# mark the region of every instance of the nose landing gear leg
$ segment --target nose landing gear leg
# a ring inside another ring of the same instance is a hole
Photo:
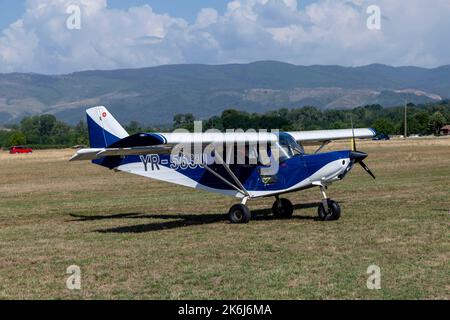
[[[339,204],[333,200],[329,199],[326,194],[324,186],[320,186],[320,188],[323,198],[322,202],[319,204],[318,209],[318,215],[320,220],[325,221],[339,220],[341,214],[341,210]]]

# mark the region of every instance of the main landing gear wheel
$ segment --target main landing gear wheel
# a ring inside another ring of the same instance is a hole
[[[283,198],[282,198],[275,200],[272,207],[272,211],[275,217],[282,219],[284,219],[291,218],[293,213],[293,206],[291,202],[287,199]]]
[[[339,204],[333,200],[329,199],[327,199],[327,208],[326,210],[323,202],[319,204],[318,211],[318,215],[320,220],[325,221],[331,221],[340,219],[341,211]]]
[[[242,204],[234,204],[230,209],[228,215],[229,215],[229,219],[231,223],[247,223],[250,221],[251,215],[249,208],[246,205]]]

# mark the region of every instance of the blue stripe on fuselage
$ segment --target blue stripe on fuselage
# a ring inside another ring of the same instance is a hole
[[[252,166],[230,165],[231,169],[243,184],[246,189],[250,191],[273,191],[287,189],[306,179],[313,174],[329,163],[339,159],[349,158],[349,150],[313,154],[309,154],[295,156],[281,163],[279,169],[277,176],[277,182],[272,184],[264,184],[259,174],[259,166]],[[217,189],[226,190],[232,189],[228,185],[216,177],[211,173],[200,167],[195,168],[177,169],[178,172],[205,186]],[[119,157],[107,157],[92,161],[93,162],[111,169],[125,164],[134,163],[141,163],[140,156],[127,156],[123,158]],[[230,182],[236,184],[231,177],[221,165],[212,165],[210,167]],[[170,167],[170,155],[159,155],[160,161],[159,166]],[[160,163],[165,162],[165,164]]]

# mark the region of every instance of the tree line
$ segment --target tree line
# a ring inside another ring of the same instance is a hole
[[[404,133],[404,107],[384,108],[380,105],[368,105],[349,110],[321,110],[312,106],[290,109],[284,108],[263,113],[250,113],[233,109],[224,110],[221,115],[203,119],[203,130],[214,128],[222,131],[230,128],[251,129],[279,129],[285,131],[292,131],[349,128],[352,120],[355,127],[372,127],[379,133],[392,135]],[[45,114],[25,117],[18,124],[10,125],[7,130],[0,130],[0,146],[6,148],[15,145],[29,145],[36,148],[45,148],[68,147],[76,145],[88,145],[88,132],[86,122],[82,121],[73,126],[57,119],[52,115]],[[438,134],[441,127],[450,122],[450,102],[446,100],[438,103],[419,105],[407,104],[407,124],[408,134]],[[192,113],[174,115],[172,126],[166,127],[166,131],[181,128],[193,131],[196,118]],[[142,132],[158,131],[161,129],[153,126],[145,126],[133,120],[124,128],[131,134]]]
[[[400,135],[404,133],[404,115],[405,107],[384,108],[379,104],[358,107],[350,110],[321,110],[312,106],[290,109],[285,108],[264,113],[251,113],[230,109],[223,111],[220,116],[214,116],[203,121],[203,130],[214,128],[222,131],[228,128],[255,129],[279,129],[285,131],[294,131],[351,128],[351,121],[355,127],[373,127],[377,132],[392,135]],[[439,103],[421,105],[417,106],[411,103],[407,105],[407,134],[418,134],[422,135],[439,134],[439,130],[446,124],[450,123],[450,101],[443,101]],[[191,113],[175,115],[172,127],[193,130],[195,117]]]

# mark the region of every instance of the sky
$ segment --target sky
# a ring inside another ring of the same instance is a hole
[[[432,68],[450,63],[450,6],[450,1],[446,0],[249,0],[159,0],[155,1],[135,0],[0,0],[0,72],[34,72],[48,74],[57,74],[96,69],[138,68],[166,64],[191,63],[223,64],[228,63],[244,63],[263,60],[277,60],[300,65],[326,64],[353,66],[380,63],[397,66],[410,65]]]
[[[163,0],[157,1],[135,0],[110,0],[107,2],[108,8],[119,9],[123,10],[135,6],[140,6],[148,4],[157,12],[162,13],[168,13],[169,15],[182,17],[189,21],[193,22],[195,19],[198,12],[204,5],[206,1],[196,0],[183,1],[177,0]],[[12,23],[19,19],[25,10],[26,4],[24,0],[0,0],[0,30],[2,30]],[[208,6],[214,7],[220,12],[224,12],[227,4],[228,0],[213,0],[208,2]]]

